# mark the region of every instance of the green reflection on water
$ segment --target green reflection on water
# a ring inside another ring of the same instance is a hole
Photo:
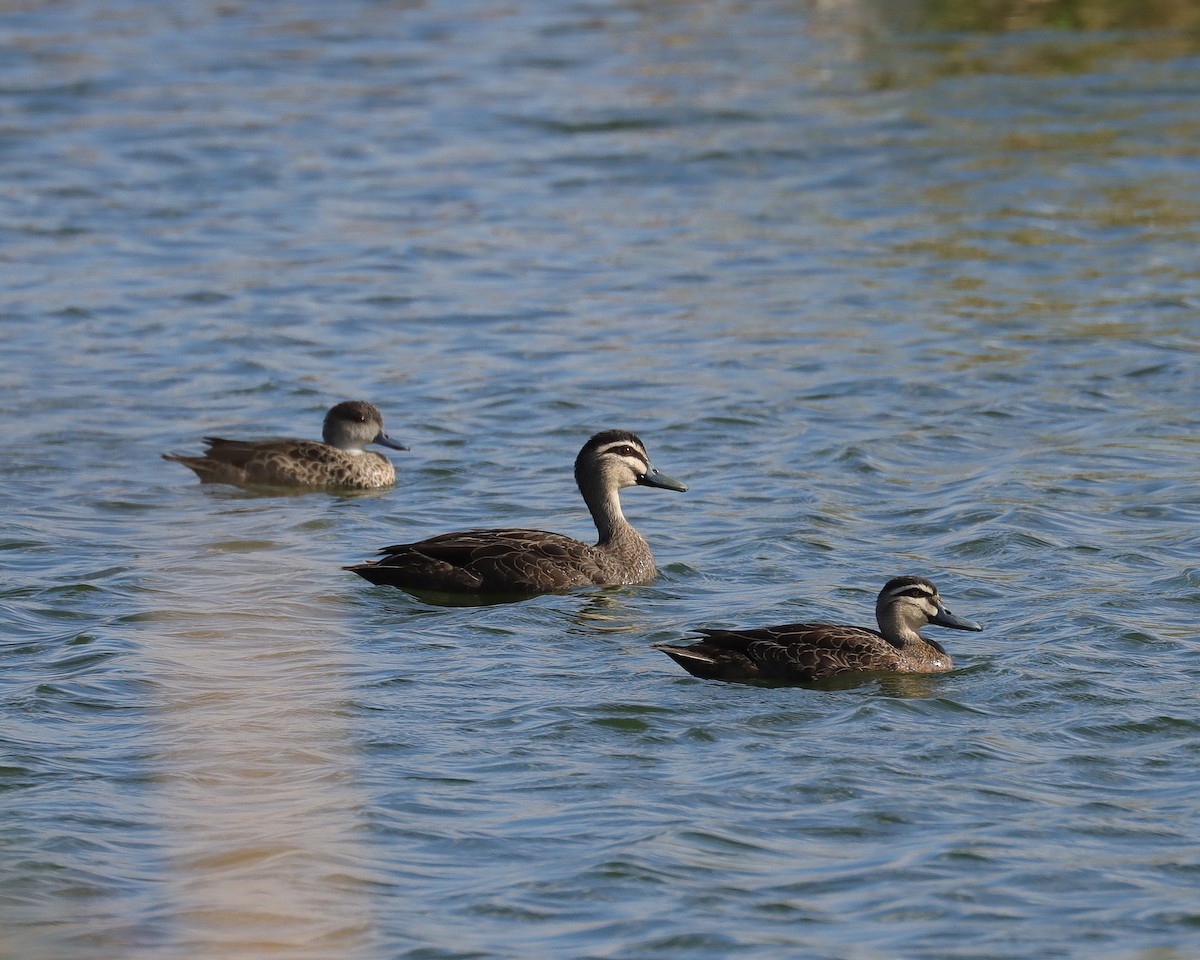
[[[921,63],[900,66],[886,57],[867,77],[868,86],[875,90],[895,89],[947,78],[995,74],[1039,77],[1088,74],[1123,61],[1165,62],[1200,52],[1200,3],[1190,0],[935,0],[893,3],[882,0],[873,6],[877,20],[868,44],[878,52],[891,46],[898,35],[904,36],[907,49]],[[1001,36],[1024,35],[1020,42],[1008,42]]]
[[[995,32],[1048,28],[1079,31],[1110,30],[1197,30],[1200,26],[1200,7],[1191,0],[925,0],[916,4],[917,15],[924,23],[926,29]]]

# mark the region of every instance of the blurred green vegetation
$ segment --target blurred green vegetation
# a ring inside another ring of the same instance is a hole
[[[1175,30],[1200,32],[1200,4],[1193,0],[916,0],[914,12],[924,29],[944,31],[973,31],[994,32],[1048,28],[1081,31],[1110,30]]]
[[[1200,0],[874,0],[872,7],[878,18],[867,33],[878,62],[866,79],[871,89],[884,90],[929,82],[948,77],[990,74],[1039,76],[1089,73],[1118,61],[1166,61],[1200,53]],[[899,58],[893,55],[899,38],[908,56]]]

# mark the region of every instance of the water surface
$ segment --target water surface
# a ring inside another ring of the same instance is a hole
[[[1186,29],[954,31],[978,24],[889,18],[872,6],[764,2],[654,3],[234,4],[199,2],[10,5],[0,43],[0,175],[5,524],[0,602],[0,955],[17,958],[764,958],[1192,958],[1200,927],[1197,518],[1200,63]],[[341,571],[385,544],[473,525],[529,525],[589,536],[569,467],[586,436],[607,426],[634,429],[687,494],[629,490],[624,508],[653,545],[661,570],[654,584],[485,607],[436,607]],[[649,645],[702,625],[869,619],[875,592],[895,573],[930,575],[955,611],[986,624],[983,634],[942,634],[957,670],[811,691],[724,685],[691,679]],[[398,488],[382,494],[275,495],[201,484],[160,452],[198,450],[200,436],[317,435],[325,408],[351,396],[376,401],[400,441]]]

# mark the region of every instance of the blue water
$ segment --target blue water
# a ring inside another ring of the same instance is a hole
[[[896,32],[869,6],[750,3],[167,3],[16,4],[0,27],[0,401],[5,526],[0,543],[0,956],[25,959],[258,957],[435,960],[723,958],[1191,960],[1200,951],[1198,341],[1200,330],[1200,64],[1184,35],[1028,31],[996,36]],[[383,545],[469,526],[535,526],[587,538],[592,529],[569,472],[583,440],[603,427],[632,428],[688,494],[628,490],[624,510],[656,551],[657,582],[486,607],[436,607],[340,570]],[[931,576],[954,611],[986,625],[982,634],[936,632],[958,665],[949,675],[876,679],[831,690],[771,689],[694,680],[650,646],[696,627],[816,619],[868,624],[878,587],[900,572]],[[199,450],[201,436],[315,436],[331,403],[359,397],[379,404],[397,440],[398,487],[380,494],[273,495],[199,483],[160,452]]]

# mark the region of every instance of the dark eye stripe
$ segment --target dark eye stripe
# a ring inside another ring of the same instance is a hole
[[[931,599],[937,595],[926,587],[918,586],[910,586],[910,587],[894,590],[889,596],[894,599],[902,597],[919,598],[929,598]]]
[[[617,446],[606,448],[601,451],[602,454],[610,454],[618,456],[630,457],[648,465],[647,456],[637,449],[627,444],[622,444]]]

